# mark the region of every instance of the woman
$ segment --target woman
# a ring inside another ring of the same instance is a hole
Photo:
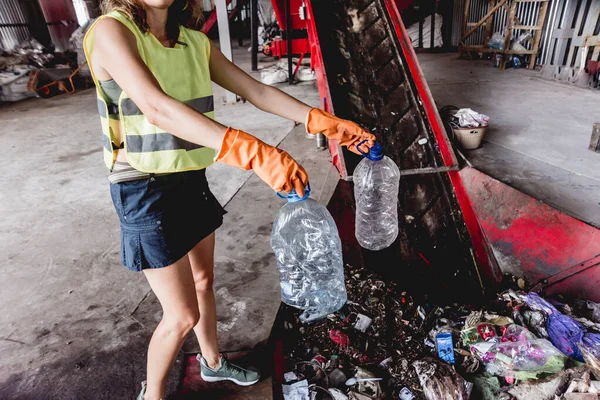
[[[220,124],[213,119],[212,81],[246,99],[260,109],[306,125],[309,133],[321,132],[356,152],[356,145],[365,139],[371,145],[375,138],[355,124],[310,107],[274,88],[259,83],[227,60],[205,35],[196,30],[199,14],[194,0],[104,0],[103,5],[104,15],[90,28],[84,41],[86,56],[96,84],[103,136],[105,163],[110,170],[111,196],[121,223],[122,263],[132,271],[143,271],[163,310],[163,316],[150,341],[147,362],[147,383],[143,384],[139,399],[154,400],[163,398],[167,374],[188,332],[193,328],[200,346],[201,375],[207,381],[230,380],[241,385],[251,385],[259,380],[258,374],[229,363],[218,351],[215,303],[213,284],[214,232],[222,224],[223,210],[209,190],[204,169],[215,161],[247,170],[253,169],[258,176],[276,191],[288,192],[295,190],[302,196],[309,179],[304,169],[285,152],[268,145],[249,134]]]

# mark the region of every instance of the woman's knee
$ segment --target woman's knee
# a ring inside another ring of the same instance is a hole
[[[163,316],[163,320],[171,331],[180,335],[185,335],[196,326],[200,318],[200,314],[198,309],[191,309],[184,312],[180,312],[176,314],[171,314],[165,313]]]

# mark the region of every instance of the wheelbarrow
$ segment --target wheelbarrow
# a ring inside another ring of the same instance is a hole
[[[29,91],[37,93],[42,98],[49,98],[57,95],[63,93],[73,94],[76,90],[77,87],[82,85],[78,81],[78,74],[82,67],[88,63],[84,63],[74,70],[67,68],[50,68],[38,70],[32,70],[29,76],[27,87]]]

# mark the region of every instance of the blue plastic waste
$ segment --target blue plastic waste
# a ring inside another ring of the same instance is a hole
[[[579,361],[583,361],[583,356],[577,344],[582,342],[586,333],[584,327],[572,318],[563,314],[547,301],[543,299],[535,293],[532,292],[527,295],[527,303],[531,308],[544,311],[548,315],[547,324],[547,329],[550,341],[557,348],[564,354]],[[590,337],[589,341],[594,342],[595,337]],[[600,341],[595,342],[600,344]]]
[[[304,197],[299,197],[295,191],[286,196],[279,196],[287,199],[288,203],[279,210],[274,221],[271,236],[271,245],[276,257],[280,278],[282,301],[291,306],[304,310],[300,317],[303,322],[310,322],[324,317],[340,309],[347,302],[341,243],[336,225],[332,217],[325,207],[316,201],[309,198],[310,190],[309,186]]]

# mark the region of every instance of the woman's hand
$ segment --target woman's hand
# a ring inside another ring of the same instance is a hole
[[[306,172],[287,152],[267,144],[249,134],[239,130],[228,128],[226,132],[219,152],[215,161],[246,170],[252,169],[261,179],[276,191],[290,193],[294,188],[299,197],[304,197],[305,187],[308,183],[308,176]]]
[[[316,108],[312,108],[308,114],[306,122],[306,128],[308,133],[315,134],[320,132],[330,139],[338,140],[341,146],[347,146],[349,150],[357,154],[361,154],[357,146],[363,141],[366,141],[369,148],[375,144],[376,137],[362,128],[354,122],[338,118],[331,114]]]

